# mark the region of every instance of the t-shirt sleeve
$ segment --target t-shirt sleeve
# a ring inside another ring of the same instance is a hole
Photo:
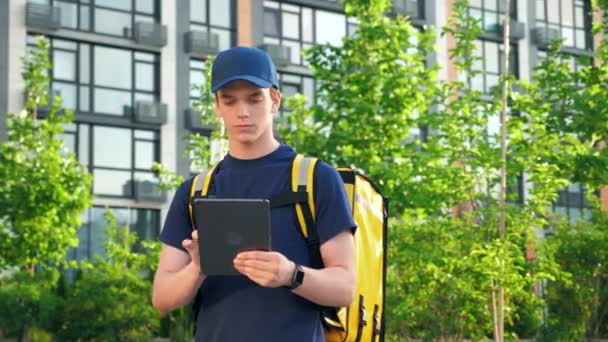
[[[178,188],[173,198],[166,217],[160,236],[160,241],[166,244],[179,249],[185,251],[181,244],[184,239],[191,239],[192,225],[188,209],[189,195],[192,182],[192,177],[182,183]]]
[[[316,222],[321,244],[329,240],[344,230],[351,230],[353,233],[357,227],[352,218],[352,211],[347,196],[344,184],[337,170],[322,161],[318,161],[316,165],[316,170],[314,180]]]

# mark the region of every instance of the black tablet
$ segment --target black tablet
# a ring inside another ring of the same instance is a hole
[[[201,271],[206,275],[236,275],[240,274],[234,267],[233,260],[239,252],[250,250],[262,250],[269,251],[271,247],[271,238],[270,209],[269,201],[264,199],[194,198],[192,203],[195,226],[198,230]]]

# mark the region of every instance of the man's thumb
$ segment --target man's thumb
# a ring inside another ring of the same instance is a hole
[[[182,246],[191,254],[194,247],[193,241],[188,239],[182,241]]]

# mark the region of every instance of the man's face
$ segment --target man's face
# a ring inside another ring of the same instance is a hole
[[[277,91],[271,91],[267,88],[260,88],[250,82],[244,81],[233,81],[216,92],[215,102],[217,114],[223,119],[225,127],[231,140],[243,144],[252,144],[260,140],[262,136],[272,137],[272,132],[273,114],[278,110],[280,103],[280,93]]]

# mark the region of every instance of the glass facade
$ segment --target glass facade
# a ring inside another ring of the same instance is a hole
[[[199,100],[200,96],[200,91],[195,88],[204,84],[205,82],[205,62],[198,60],[190,60],[189,81],[190,79],[190,104],[191,108],[195,101]]]
[[[236,25],[235,4],[234,0],[190,0],[190,30],[206,31],[214,33],[219,36],[219,47],[220,51],[228,48],[234,45],[234,38],[236,30]]]
[[[536,0],[536,27],[546,27],[556,29],[564,40],[564,46],[579,49],[592,49],[591,21],[589,1],[579,0]]]
[[[355,30],[356,24],[353,19],[349,19],[342,13],[329,11],[274,1],[264,1],[264,43],[291,47],[290,62],[297,65],[306,64],[300,53],[315,44],[323,44],[328,43],[337,46],[341,46],[341,39]]]
[[[51,48],[50,55],[53,67],[51,81],[51,89],[63,98],[65,108],[73,109],[78,113],[92,113],[96,114],[127,117],[132,115],[133,109],[137,101],[147,101],[158,102],[160,97],[158,54],[92,44],[61,39],[51,38],[50,43]],[[28,43],[31,47],[35,43],[35,36],[28,36]]]
[[[504,67],[504,45],[490,40],[476,40],[475,45],[474,56],[479,57],[472,66],[473,70],[481,72],[470,78],[469,85],[474,89],[486,93],[490,93],[494,87],[499,84],[499,79]],[[518,77],[518,55],[516,45],[511,45],[509,53],[510,58],[509,63],[509,74]]]
[[[93,175],[93,194],[99,196],[125,198],[134,198],[134,182],[141,181],[149,181],[156,182],[156,175],[151,171],[152,163],[160,161],[159,154],[159,132],[154,130],[147,130],[80,123],[75,123],[66,127],[64,134],[64,143],[66,148],[75,152],[79,160]]]
[[[492,31],[496,29],[498,25],[502,24],[505,11],[504,4],[504,0],[470,0],[469,14],[473,17],[481,20],[483,29]],[[511,9],[510,14],[513,19],[517,19],[516,1],[511,1],[510,4]]]
[[[75,260],[94,259],[96,255],[103,257],[106,253],[103,245],[106,235],[104,230],[108,223],[104,220],[105,207],[95,206],[86,211],[82,216],[83,224],[78,232],[79,240],[79,246],[69,251],[68,256],[68,260]],[[136,233],[138,237],[138,241],[134,246],[134,251],[142,251],[140,240],[155,240],[159,237],[160,215],[159,210],[153,209],[147,209],[116,207],[110,207],[116,217],[117,223],[121,226],[128,225],[132,232]]]
[[[133,28],[137,22],[158,22],[160,17],[159,0],[35,0],[36,3],[48,4],[61,8],[61,28],[89,32],[106,35],[125,37],[131,38]]]
[[[577,183],[575,183],[563,189],[558,191],[558,199],[553,204],[551,208],[554,213],[560,218],[566,218],[568,222],[572,224],[583,218],[589,218],[591,214],[590,205],[586,197],[587,193],[587,189],[583,186]]]

